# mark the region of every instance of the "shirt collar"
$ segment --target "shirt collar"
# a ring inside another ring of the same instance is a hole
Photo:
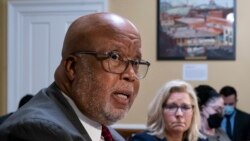
[[[81,112],[77,107],[72,99],[66,95],[66,94],[62,92],[63,95],[69,103],[75,112],[81,123],[86,130],[88,134],[93,141],[99,141],[101,138],[101,131],[102,129],[101,124],[90,119],[83,114]]]

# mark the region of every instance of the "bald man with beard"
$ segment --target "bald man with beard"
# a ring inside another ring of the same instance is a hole
[[[1,141],[91,141],[107,141],[106,135],[102,134],[107,128],[105,128],[121,119],[126,115],[138,93],[140,83],[140,79],[145,78],[149,66],[149,62],[142,60],[141,47],[141,40],[140,35],[136,27],[128,20],[115,14],[109,13],[96,13],[94,14],[86,15],[79,18],[71,24],[66,34],[63,45],[61,62],[55,72],[55,81],[47,88],[43,89],[35,95],[32,100],[7,119],[5,123],[0,126],[0,137]],[[110,140],[123,140],[117,139],[112,135]]]

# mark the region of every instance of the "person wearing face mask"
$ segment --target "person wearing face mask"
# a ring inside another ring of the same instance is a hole
[[[250,132],[249,134],[250,128],[250,115],[247,113],[236,108],[237,101],[237,93],[235,89],[231,86],[223,86],[225,87],[221,88],[220,93],[221,94],[223,99],[224,99],[224,114],[225,112],[224,118],[222,122],[221,127],[228,135],[231,139],[233,141],[243,141],[250,140]]]
[[[230,139],[227,135],[220,127],[221,123],[223,119],[224,109],[224,103],[223,99],[220,94],[218,94],[215,90],[215,89],[208,85],[200,85],[196,87],[195,86],[195,90],[198,98],[198,102],[200,110],[201,120],[200,132],[206,137],[207,141],[230,141]]]

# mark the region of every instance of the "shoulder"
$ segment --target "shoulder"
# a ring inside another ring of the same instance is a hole
[[[247,113],[241,110],[237,109],[236,110],[236,115],[245,116],[246,117],[250,117],[250,114]]]
[[[161,139],[153,135],[150,135],[148,131],[144,131],[146,132],[139,133],[132,136],[130,141],[167,141],[165,139]]]
[[[236,109],[236,113],[235,117],[238,123],[239,122],[244,122],[242,123],[246,122],[249,122],[250,124],[250,114],[247,113],[238,109]]]
[[[70,140],[70,136],[60,127],[56,124],[50,121],[42,119],[30,119],[28,120],[22,120],[13,124],[4,124],[0,129],[0,138],[4,140],[2,141],[13,140],[35,140],[39,141],[46,140],[48,141],[57,140],[63,141]]]
[[[208,141],[208,139],[202,138],[198,138],[198,141]]]
[[[32,100],[22,107],[12,114],[3,124],[14,124],[27,123],[29,120],[31,124],[39,121],[45,122],[46,121],[59,122],[59,118],[62,121],[65,116],[58,106],[48,98],[44,95],[40,93],[39,93],[35,96],[34,96]]]
[[[228,136],[224,130],[220,128],[219,128],[217,129],[216,130],[216,134],[221,140],[230,141],[229,137]]]
[[[10,113],[5,115],[4,115],[0,117],[0,125],[10,116],[14,113]]]
[[[52,83],[52,86],[49,87],[41,90],[27,103],[11,115],[6,121],[7,122],[11,124],[20,123],[31,120],[32,121],[37,121],[39,120],[44,122],[45,121],[50,121],[59,124],[64,124],[67,122],[71,122],[68,120],[73,119],[68,117],[76,116],[71,113],[74,113],[73,110],[66,101],[61,93],[57,91],[55,87]]]

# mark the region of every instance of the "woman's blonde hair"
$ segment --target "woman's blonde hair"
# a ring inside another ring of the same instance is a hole
[[[181,80],[172,80],[164,85],[157,93],[152,101],[149,106],[148,113],[147,125],[148,129],[150,132],[150,134],[154,135],[160,138],[164,138],[165,134],[165,126],[163,114],[163,105],[168,99],[170,95],[174,92],[186,92],[190,95],[191,101],[194,107],[193,110],[193,115],[191,123],[190,128],[186,131],[185,136],[189,141],[196,141],[200,135],[199,131],[200,117],[200,113],[199,111],[197,97],[192,86],[186,82]]]

